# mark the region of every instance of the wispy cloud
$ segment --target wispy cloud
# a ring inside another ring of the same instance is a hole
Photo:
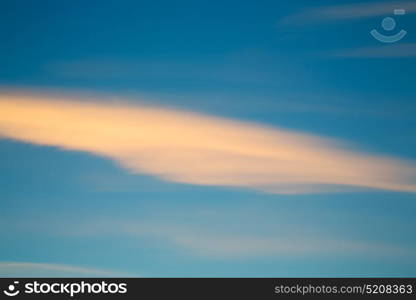
[[[393,232],[407,230],[408,224],[399,220],[393,220],[382,217],[376,218],[351,212],[346,214],[320,213],[321,223],[304,216],[301,208],[297,216],[291,213],[259,209],[254,206],[233,209],[225,208],[221,210],[169,209],[169,212],[153,212],[150,217],[137,215],[118,218],[111,215],[93,216],[73,222],[58,216],[47,221],[40,221],[28,215],[22,220],[5,220],[4,222],[28,234],[64,237],[68,239],[87,240],[93,238],[122,240],[139,248],[144,246],[168,253],[175,253],[203,259],[263,259],[269,257],[288,259],[302,257],[327,258],[355,256],[377,258],[399,256],[406,258],[415,258],[415,245],[401,235],[402,238],[394,236]],[[350,225],[346,231],[342,225]],[[363,235],[364,231],[371,236]]]
[[[74,99],[6,93],[0,94],[0,136],[36,144],[54,146],[70,150],[84,151],[112,159],[132,172],[152,175],[169,181],[201,185],[212,185],[250,188],[273,193],[298,193],[344,191],[352,186],[401,191],[416,192],[416,162],[372,155],[345,149],[342,144],[334,140],[277,128],[269,128],[259,125],[187,112],[121,103],[112,104],[84,99]]]
[[[292,257],[310,255],[314,256],[319,255],[326,255],[330,254],[338,256],[340,255],[361,254],[367,255],[371,253],[376,254],[395,254],[399,253],[407,255],[413,252],[396,246],[359,241],[349,241],[335,238],[330,239],[300,236],[264,236],[245,234],[232,234],[213,232],[202,232],[194,229],[186,228],[176,228],[171,226],[163,227],[156,227],[151,230],[146,231],[147,228],[139,227],[129,229],[129,233],[138,236],[144,236],[151,235],[173,243],[177,246],[196,255],[212,257],[234,258],[276,256],[281,256]]]
[[[91,79],[98,79],[102,80],[113,79],[125,80],[127,78],[154,80],[186,80],[210,82],[224,82],[234,84],[275,84],[274,77],[278,75],[274,69],[270,68],[262,68],[261,65],[253,64],[253,58],[249,59],[240,58],[238,54],[234,54],[218,60],[209,62],[169,61],[155,61],[149,60],[145,61],[131,60],[112,60],[88,58],[80,59],[69,61],[61,61],[53,62],[45,66],[47,72],[66,78]]]
[[[127,276],[126,274],[105,270],[89,268],[58,264],[44,263],[22,262],[0,262],[0,277],[106,277],[123,276]]]
[[[138,240],[143,239],[151,239],[157,241],[158,246],[162,242],[164,247],[168,249],[178,249],[183,252],[196,256],[211,258],[243,259],[271,257],[290,257],[325,256],[329,255],[338,257],[352,255],[388,256],[393,254],[407,256],[413,256],[415,250],[402,245],[396,245],[384,242],[366,241],[322,234],[299,233],[293,226],[290,230],[282,230],[278,227],[265,232],[258,228],[247,228],[236,231],[226,227],[222,228],[215,226],[187,226],[178,224],[174,222],[130,221],[118,221],[113,219],[105,221],[95,220],[92,225],[84,224],[78,234],[85,235],[103,235],[114,234],[118,236],[125,235]]]
[[[392,14],[394,9],[405,9],[407,14],[416,12],[416,1],[393,1],[385,2],[375,1],[373,2],[368,2],[352,4],[327,6],[314,8],[290,15],[280,20],[280,24],[284,25],[301,24],[328,21],[344,20],[353,19],[373,17]]]
[[[389,45],[372,47],[365,47],[347,50],[337,52],[333,54],[334,57],[343,58],[395,58],[416,57],[416,43],[408,43],[404,44],[400,43],[400,44]]]

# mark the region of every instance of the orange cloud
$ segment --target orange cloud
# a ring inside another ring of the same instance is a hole
[[[165,180],[190,184],[246,187],[273,193],[306,193],[344,190],[353,186],[379,189],[416,192],[416,163],[393,158],[377,156],[343,149],[340,143],[333,140],[277,128],[270,128],[254,124],[181,111],[128,104],[113,103],[35,95],[10,93],[1,93],[0,98],[0,136],[35,144],[55,146],[65,149],[83,151],[112,159],[132,172],[153,175]]]

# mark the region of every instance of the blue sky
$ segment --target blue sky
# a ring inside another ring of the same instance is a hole
[[[416,6],[413,2],[372,1],[298,1],[286,4],[275,1],[28,1],[2,1],[0,17],[0,153],[0,276],[416,276],[415,199],[416,146],[415,129]],[[382,44],[370,35],[372,28],[389,35],[380,27],[381,20],[388,15],[395,18],[398,30],[402,28],[408,32],[404,39],[394,44]],[[272,161],[253,158],[257,152],[279,153],[285,149],[304,158],[289,168]],[[149,124],[149,152],[130,142],[131,132],[144,132],[143,125]],[[224,157],[207,149],[219,139],[232,151]],[[183,142],[170,141],[169,132],[183,132]],[[317,179],[304,190],[302,173]],[[394,8],[406,8],[405,16],[393,16]],[[121,106],[124,121],[116,108],[112,117],[112,103]],[[158,138],[158,149],[150,148],[153,135]],[[48,119],[47,107],[53,108],[57,114]],[[242,161],[238,155],[242,151],[251,157]],[[85,103],[93,103],[93,111],[86,111]],[[166,124],[160,114],[173,122]],[[112,137],[97,142],[100,136]],[[114,128],[116,135],[107,135]]]

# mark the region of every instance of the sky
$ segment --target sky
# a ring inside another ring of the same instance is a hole
[[[3,0],[0,8],[0,276],[199,277],[416,277],[416,121],[414,117],[416,110],[416,3],[412,1],[251,1],[21,1]],[[405,37],[394,43],[382,43],[370,34],[373,29],[388,37],[405,29]],[[381,24],[385,17],[394,18],[396,27],[387,31]],[[405,14],[394,15],[394,9],[405,9]]]

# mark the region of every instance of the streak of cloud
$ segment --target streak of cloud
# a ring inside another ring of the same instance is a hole
[[[391,15],[394,9],[405,9],[407,14],[416,12],[416,2],[412,1],[393,1],[383,2],[377,1],[375,2],[337,5],[314,8],[290,15],[280,20],[280,24],[285,25],[312,23],[326,21],[346,20],[364,18],[386,15]]]
[[[75,234],[88,236],[105,235],[127,236],[138,241],[152,239],[159,246],[161,242],[169,249],[177,249],[188,254],[201,257],[235,259],[273,257],[289,257],[324,256],[332,255],[338,257],[352,255],[390,256],[399,254],[403,256],[413,257],[415,252],[413,248],[406,245],[397,245],[391,242],[367,241],[354,238],[347,238],[337,235],[320,232],[312,234],[306,232],[300,233],[295,230],[282,230],[279,225],[289,225],[280,222],[278,227],[266,232],[260,228],[253,232],[253,228],[246,228],[238,231],[230,230],[228,226],[223,227],[195,225],[191,226],[169,221],[165,222],[116,220],[110,220],[96,220],[92,223],[85,223],[81,228],[71,228]]]
[[[119,273],[105,270],[88,268],[66,265],[46,263],[20,262],[0,262],[0,276],[3,277],[103,277],[126,276],[126,274]]]
[[[360,241],[351,241],[334,238],[330,238],[297,236],[262,236],[246,234],[232,234],[204,231],[186,228],[178,228],[170,225],[165,227],[158,226],[152,227],[139,226],[127,228],[126,232],[133,236],[140,237],[152,236],[171,243],[178,247],[195,255],[208,257],[231,258],[261,257],[270,256],[282,256],[289,257],[317,255],[342,255],[361,254],[365,255],[372,254],[390,255],[399,253],[402,255],[412,255],[414,251],[396,246]]]
[[[370,47],[365,47],[348,50],[341,51],[337,53],[334,53],[333,57],[344,58],[397,58],[416,57],[416,43],[408,43],[404,44],[398,44],[382,46]]]
[[[250,188],[273,193],[299,193],[345,191],[353,186],[389,190],[416,192],[416,162],[379,156],[343,149],[342,144],[334,140],[277,128],[269,128],[254,124],[182,111],[119,103],[109,103],[59,97],[10,93],[1,93],[0,98],[0,136],[35,144],[54,146],[69,150],[85,151],[114,160],[133,173],[148,174],[169,181],[191,184]]]

